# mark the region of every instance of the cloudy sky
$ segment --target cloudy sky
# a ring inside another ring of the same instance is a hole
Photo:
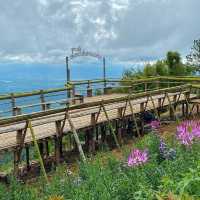
[[[121,62],[130,62],[153,59],[151,60],[162,58],[168,50],[177,50],[181,52],[183,56],[188,53],[194,39],[200,38],[200,28],[199,24],[200,14],[199,10],[200,6],[200,0],[0,0],[0,63],[10,62],[25,63],[63,63],[63,59],[65,55],[70,54],[70,48],[80,46],[87,50],[98,52]]]

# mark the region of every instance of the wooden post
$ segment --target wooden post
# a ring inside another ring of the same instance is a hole
[[[15,116],[20,115],[22,114],[21,110],[22,109],[18,107],[14,107],[13,110],[13,112]]]
[[[174,95],[173,98],[173,102],[172,100],[173,104],[174,105],[169,105],[170,119],[173,120],[174,120],[175,115],[174,117],[174,115],[176,111],[176,105],[175,104],[177,99],[177,95]],[[172,107],[173,107],[173,108],[172,109]]]
[[[55,122],[56,128],[56,135],[54,139],[55,145],[55,159],[57,165],[58,163],[59,165],[60,161],[62,154],[62,126],[61,121],[57,121]]]
[[[44,161],[44,147],[43,142],[39,142],[38,144],[41,156]]]
[[[84,163],[86,162],[86,158],[83,151],[82,146],[80,141],[75,127],[70,117],[68,112],[66,113],[67,119],[68,121],[72,132],[74,136],[75,141],[79,151],[81,158]]]
[[[162,98],[158,98],[158,111],[159,119],[161,117],[161,113],[162,105]]]
[[[23,135],[22,137],[23,133],[23,130],[18,130],[16,136],[16,142],[18,146],[15,148],[14,153],[14,175],[17,176],[19,175],[19,166],[21,158],[21,149],[22,141]]]
[[[88,149],[90,153],[94,153],[95,151],[95,146],[94,135],[96,131],[96,126],[95,128],[96,124],[96,113],[92,113],[91,116],[91,125],[92,127],[90,131],[89,132],[89,138],[88,136],[89,142],[89,149]]]
[[[11,101],[12,113],[14,117],[16,114],[14,109],[16,106],[16,101],[14,97],[14,93],[11,93]]]
[[[138,136],[141,137],[140,132],[138,126],[136,117],[134,113],[132,103],[131,105],[130,97],[129,100],[129,104],[132,116],[132,118],[134,122],[136,130]],[[143,107],[143,109],[144,109],[144,108]]]
[[[46,109],[45,100],[43,90],[40,90],[40,98],[41,104],[41,108],[44,112]]]
[[[27,146],[25,147],[26,153],[26,167],[28,171],[29,171],[31,167],[30,164],[30,157],[29,150],[29,146]]]
[[[122,128],[123,130],[122,125],[122,119],[119,119],[117,122],[116,126],[117,134],[118,142],[119,140],[120,144],[121,146],[123,144],[122,131],[123,133]]]
[[[140,125],[141,123],[140,135],[142,136],[144,133],[144,123],[143,119],[140,118],[140,123],[141,121]],[[144,102],[140,103],[140,113],[143,114],[144,112]]]
[[[189,102],[190,96],[190,92],[186,92],[188,93],[185,93],[185,104],[186,102],[185,106],[186,104],[186,109],[185,110],[186,116],[188,116],[190,112],[193,117],[193,115],[192,110],[191,110]]]
[[[169,105],[169,106],[172,111],[171,112],[173,113],[173,117],[175,117],[176,121],[179,122],[179,120],[174,109],[174,106],[173,106],[169,96],[167,92],[166,91],[166,95]]]
[[[111,123],[107,112],[103,103],[103,100],[101,104],[107,120],[108,121],[108,125],[110,129],[114,139],[117,147],[120,149],[120,145],[119,144],[115,133]]]
[[[46,138],[45,143],[45,156],[48,157],[49,155],[49,142]]]
[[[118,111],[118,118],[121,119],[123,115],[123,111],[124,109],[125,108],[121,107],[117,109]]]
[[[28,127],[30,130],[31,134],[34,144],[36,151],[38,155],[39,160],[41,168],[41,170],[46,181],[48,184],[48,180],[46,172],[42,158],[40,152],[36,137],[35,136],[34,130],[32,126],[31,121],[28,121]]]
[[[153,107],[154,111],[157,116],[158,120],[160,120],[160,119],[157,108],[156,107],[154,100],[151,94],[150,93],[150,97]]]

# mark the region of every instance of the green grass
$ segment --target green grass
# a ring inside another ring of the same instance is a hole
[[[167,141],[168,145],[176,149],[176,159],[160,161],[159,156],[158,139],[153,133],[145,136],[142,140],[138,141],[134,146],[143,149],[148,148],[150,156],[149,162],[142,166],[130,168],[126,166],[127,157],[131,149],[127,147],[122,149],[122,159],[117,158],[120,156],[114,156],[113,153],[109,152],[98,153],[95,159],[89,160],[87,164],[79,163],[79,174],[75,173],[71,175],[67,175],[66,170],[66,166],[60,166],[52,177],[49,184],[45,184],[41,176],[38,181],[33,184],[24,184],[17,182],[13,179],[9,189],[0,184],[0,200],[23,200],[27,199],[31,200],[36,199],[46,200],[55,195],[62,196],[67,200],[71,199],[76,200],[141,200],[145,199],[149,200],[158,199],[167,199],[167,196],[173,194],[174,200],[179,198],[174,195],[179,196],[180,199],[200,199],[200,164],[199,160],[200,156],[200,143],[195,143],[192,147],[187,149],[178,144],[175,140],[176,139]]]

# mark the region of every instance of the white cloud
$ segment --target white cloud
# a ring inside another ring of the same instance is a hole
[[[118,61],[130,62],[144,60],[152,60],[163,57],[168,50],[177,50],[184,54],[188,52],[193,40],[200,37],[200,27],[198,27],[200,0],[101,0],[15,0],[5,0],[7,1],[0,0],[0,28],[0,62],[51,62],[62,63],[66,54],[69,54],[71,47],[81,46],[85,49],[93,50],[101,53],[109,57],[112,57]]]

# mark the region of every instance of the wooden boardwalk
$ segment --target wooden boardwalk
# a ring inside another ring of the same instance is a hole
[[[91,116],[95,116],[99,114],[98,119],[95,124],[103,123],[107,121],[104,111],[99,113],[100,107],[98,106],[91,106],[93,107],[80,109],[69,111],[70,116],[76,129],[76,130],[80,130],[85,129],[94,125],[93,120]],[[61,113],[40,117],[31,121],[36,135],[37,140],[40,140],[53,137],[57,135],[57,130],[55,124],[56,121],[60,121],[64,120],[65,114],[66,113],[62,112]],[[19,145],[17,141],[17,131],[25,129],[26,124],[25,122],[21,122],[16,124],[11,124],[0,127],[0,151],[13,149]],[[152,96],[154,101],[154,106],[152,101],[148,100],[148,97],[145,97],[133,100],[130,101],[133,108],[134,113],[137,114],[141,112],[141,105],[146,104],[146,110],[153,110],[155,105],[157,109],[161,106],[159,102],[161,99],[163,106],[169,106],[169,102],[164,93],[159,95]],[[119,110],[123,110],[124,117],[132,114],[130,107],[125,100],[124,102],[119,102],[115,103],[107,104],[105,106],[109,119],[112,120],[120,118]],[[88,103],[100,101],[104,101],[117,98],[126,97],[128,94],[112,94],[108,95],[104,95],[92,97],[88,97],[84,99],[84,103]],[[26,136],[23,144],[29,144],[33,142],[31,137],[30,130],[27,130]],[[66,121],[63,131],[64,134],[67,134],[71,129],[68,123]],[[170,100],[173,102],[179,93],[169,93]],[[180,93],[179,101],[185,100],[185,95]],[[196,96],[191,94],[190,98],[194,98]]]

